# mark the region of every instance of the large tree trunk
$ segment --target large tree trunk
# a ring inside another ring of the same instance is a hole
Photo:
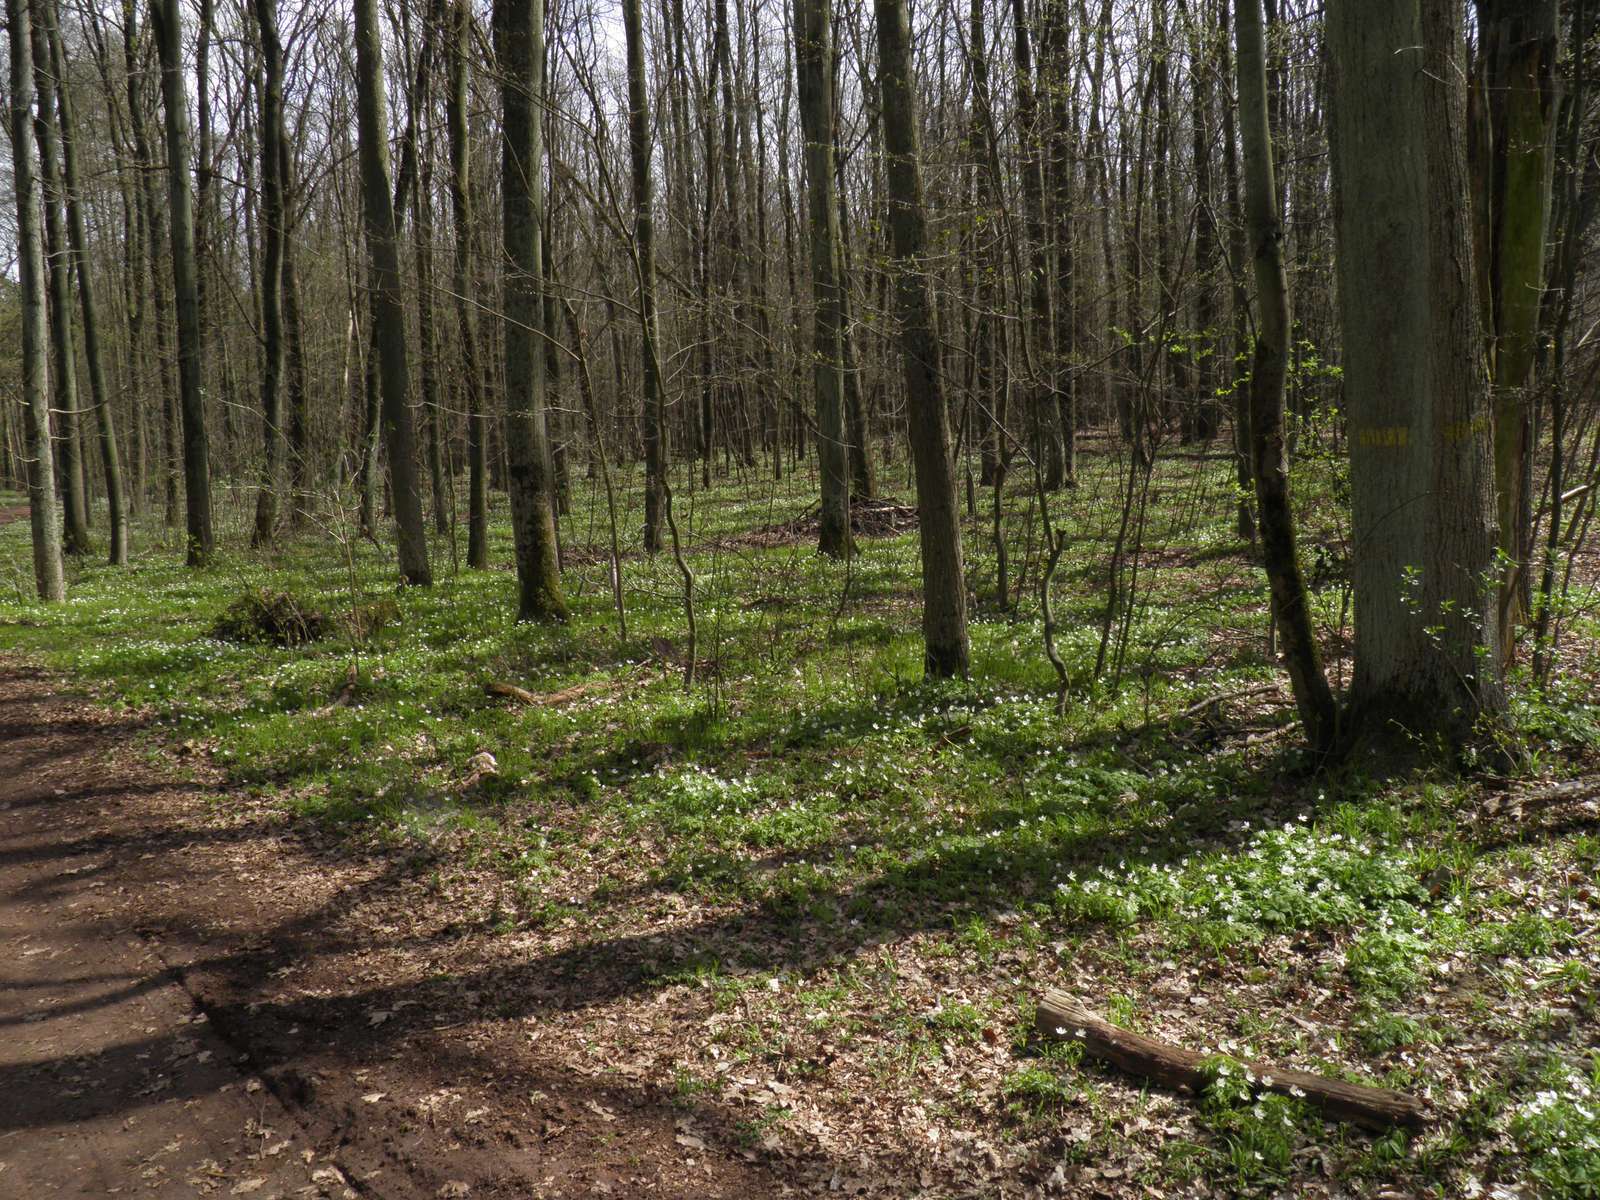
[[[851,548],[848,461],[844,399],[838,209],[834,194],[835,171],[832,22],[831,0],[795,0],[796,64],[811,233],[812,286],[814,307],[813,340],[814,358],[813,383],[817,420],[817,442],[821,480],[819,551],[829,556],[846,556]]]
[[[1527,614],[1532,509],[1527,489],[1533,419],[1529,391],[1542,303],[1557,110],[1557,1],[1553,0],[1477,0],[1479,50],[1470,93],[1471,151],[1476,262],[1493,400],[1496,516],[1506,574],[1501,581],[1498,618],[1500,639],[1508,656],[1513,649],[1516,626]]]
[[[284,131],[283,112],[283,56],[277,28],[277,0],[252,0],[262,51],[260,156],[261,168],[261,223],[263,230],[263,254],[259,288],[264,359],[261,383],[261,402],[264,443],[252,545],[261,548],[272,544],[278,523],[284,443],[282,379],[285,361],[282,312],[285,208],[282,173]]]
[[[70,90],[66,85],[66,61],[58,29],[54,0],[47,0],[40,10],[49,24],[47,29],[54,75],[58,81],[57,99],[71,258],[76,271],[82,320],[85,359],[95,413],[108,505],[110,541],[108,562],[115,567],[128,565],[128,515],[122,470],[109,389],[105,377],[101,343],[100,317],[94,280],[88,257],[88,242],[76,148],[76,128]]]
[[[905,0],[876,0],[884,138],[887,161],[889,220],[894,255],[897,263],[896,291],[918,498],[919,531],[923,563],[925,669],[932,676],[966,675],[969,657],[961,535],[949,422],[939,369],[937,334],[933,326],[925,216],[912,78],[909,19]]]
[[[1290,495],[1288,459],[1284,430],[1284,396],[1290,328],[1289,307],[1267,108],[1264,36],[1260,0],[1240,0],[1237,17],[1239,110],[1243,140],[1247,221],[1259,302],[1249,412],[1253,471],[1260,526],[1262,555],[1283,655],[1308,741],[1319,751],[1331,750],[1336,736],[1336,707],[1323,670],[1299,558]]]
[[[7,0],[10,82],[10,126],[17,219],[16,247],[19,264],[22,370],[21,388],[25,411],[29,501],[35,581],[39,598],[51,602],[64,601],[65,591],[53,456],[50,444],[45,281],[40,225],[40,187],[35,170],[31,119],[34,85],[28,0]]]
[[[181,7],[178,0],[160,0],[150,8],[160,56],[168,165],[171,243],[177,332],[178,379],[182,425],[188,565],[201,567],[209,562],[213,549],[208,436],[205,419],[201,356],[202,351],[189,148],[189,129],[181,36]]]
[[[519,585],[519,621],[566,616],[557,557],[545,410],[545,355],[537,331],[544,329],[541,228],[543,200],[543,126],[539,105],[543,93],[544,29],[543,0],[495,0],[494,29],[503,107],[502,226],[506,255],[503,295],[508,478]]]
[[[381,44],[375,0],[357,0],[354,7],[357,60],[358,139],[366,239],[371,262],[373,331],[384,440],[387,453],[401,577],[409,585],[429,585],[432,579],[418,485],[412,415],[408,403],[409,375],[404,304],[400,270],[394,200],[390,192],[388,133]]]
[[[1344,327],[1346,404],[1350,426],[1355,656],[1351,714],[1378,735],[1389,722],[1417,732],[1465,733],[1480,715],[1504,706],[1493,572],[1495,562],[1490,429],[1468,229],[1460,11],[1454,0],[1342,0],[1329,8],[1340,303]]]

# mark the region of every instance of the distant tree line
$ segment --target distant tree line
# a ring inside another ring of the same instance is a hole
[[[1544,673],[1575,546],[1596,513],[1595,288],[1587,270],[1600,183],[1593,91],[1595,13],[1585,0],[1132,0],[973,0],[970,6],[851,0],[493,0],[280,6],[277,0],[6,0],[14,267],[6,281],[0,486],[29,490],[38,595],[63,597],[63,555],[129,560],[129,516],[160,515],[198,568],[215,555],[215,494],[244,498],[256,548],[339,516],[392,541],[404,583],[431,583],[430,537],[466,527],[466,565],[487,568],[490,493],[509,497],[522,619],[565,615],[558,523],[578,470],[605,479],[614,551],[674,552],[691,624],[695,584],[674,525],[673,488],[816,469],[820,552],[853,554],[851,512],[903,455],[917,486],[928,672],[965,675],[969,594],[961,514],[993,505],[999,606],[1020,590],[999,532],[1007,496],[1024,497],[1043,530],[1037,586],[1053,663],[1052,571],[1069,547],[1054,524],[1088,453],[1119,455],[1129,504],[1161,456],[1211,445],[1233,463],[1236,526],[1266,567],[1278,646],[1311,743],[1329,751],[1393,713],[1455,731],[1504,706],[1504,666],[1523,638]],[[1355,675],[1344,698],[1329,682],[1312,625],[1290,471],[1304,438],[1348,456]],[[643,527],[618,531],[612,473],[643,466]],[[1123,521],[1107,581],[1107,629],[1124,603]]]

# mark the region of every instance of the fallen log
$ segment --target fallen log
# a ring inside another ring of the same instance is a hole
[[[594,680],[577,684],[552,692],[536,694],[512,684],[492,681],[484,686],[489,694],[515,700],[523,705],[553,707],[590,697],[608,695],[623,689],[629,681],[628,677]]]
[[[1063,991],[1047,991],[1037,1006],[1036,1031],[1044,1039],[1079,1043],[1087,1056],[1171,1088],[1199,1093],[1211,1082],[1210,1055],[1114,1026]],[[1343,1082],[1316,1074],[1247,1061],[1242,1063],[1258,1091],[1268,1091],[1300,1098],[1330,1118],[1381,1131],[1397,1126],[1418,1130],[1429,1118],[1421,1100],[1392,1090]]]
[[[492,681],[485,684],[485,691],[490,695],[515,700],[525,705],[538,705],[538,698],[532,693],[516,685],[504,682]]]

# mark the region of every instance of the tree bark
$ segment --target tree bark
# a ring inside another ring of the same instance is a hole
[[[1080,1044],[1088,1056],[1163,1085],[1195,1093],[1202,1092],[1212,1079],[1206,1054],[1112,1025],[1064,992],[1050,991],[1041,998],[1036,1011],[1036,1030],[1043,1038]],[[1241,1063],[1260,1091],[1297,1096],[1331,1119],[1352,1122],[1381,1132],[1397,1126],[1418,1130],[1426,1124],[1427,1112],[1420,1100],[1406,1094],[1257,1062]]]
[[[1464,736],[1481,714],[1501,711],[1505,703],[1495,595],[1491,434],[1469,239],[1460,14],[1452,0],[1342,0],[1329,8],[1340,306],[1344,325],[1346,405],[1350,424],[1355,649],[1351,716],[1373,728],[1393,724],[1414,732]]]
[[[451,173],[450,190],[454,230],[454,287],[464,386],[467,398],[468,470],[468,567],[475,569],[488,569],[487,541],[488,479],[486,455],[487,421],[481,384],[471,254],[473,220],[470,169],[471,158],[468,121],[468,47],[472,19],[466,0],[446,0],[450,5],[447,111]]]
[[[209,450],[201,366],[202,351],[189,146],[189,129],[181,34],[181,8],[179,0],[158,0],[150,9],[160,57],[169,188],[170,230],[176,316],[179,395],[182,424],[188,566],[200,567],[210,562],[214,547],[210,483]]]
[[[358,141],[366,238],[370,260],[377,380],[381,396],[382,431],[387,452],[401,577],[406,584],[426,586],[432,581],[417,475],[413,421],[408,402],[409,378],[405,315],[395,216],[396,203],[390,193],[388,135],[381,38],[374,0],[354,0],[357,63]]]
[[[646,462],[646,488],[645,551],[652,554],[660,549],[663,530],[662,504],[665,478],[664,399],[659,356],[659,320],[657,312],[653,181],[651,163],[652,133],[648,91],[645,72],[642,21],[639,0],[623,0],[623,16],[628,58],[629,138],[634,230],[633,254],[638,296],[637,309],[641,328],[643,397],[641,426]]]
[[[496,0],[494,11],[495,50],[502,73],[502,227],[506,256],[502,301],[506,402],[505,431],[508,461],[508,478],[519,585],[518,620],[564,618],[567,614],[557,558],[545,408],[545,354],[537,331],[544,329],[542,244],[543,173],[542,80],[544,55],[544,0]]]
[[[285,208],[282,173],[284,150],[283,93],[283,54],[277,27],[277,0],[252,0],[260,41],[263,66],[260,101],[261,224],[263,232],[263,253],[259,287],[264,358],[260,392],[263,427],[263,460],[257,496],[252,544],[257,548],[272,545],[277,530],[284,449],[282,380],[285,363],[282,311]]]
[[[1499,637],[1508,656],[1512,652],[1517,626],[1527,615],[1532,509],[1525,491],[1533,421],[1529,392],[1542,304],[1557,111],[1557,0],[1477,0],[1479,48],[1469,95],[1470,151],[1477,279],[1492,387],[1496,516],[1503,569],[1498,608]]]
[[[128,514],[123,475],[109,388],[105,379],[99,307],[89,256],[83,197],[78,168],[74,109],[67,81],[66,60],[58,28],[54,0],[45,0],[40,11],[47,21],[53,71],[58,83],[56,92],[71,259],[76,272],[83,329],[84,355],[95,413],[108,505],[110,543],[108,559],[111,566],[126,566],[128,561]]]
[[[852,547],[842,345],[843,321],[841,298],[838,209],[834,194],[835,170],[832,20],[832,0],[794,0],[796,66],[810,222],[813,306],[813,381],[821,487],[819,552],[833,557],[847,557]]]
[[[891,238],[896,265],[896,294],[918,497],[919,534],[923,564],[923,626],[926,673],[936,677],[965,676],[970,668],[960,519],[948,416],[939,368],[938,336],[933,324],[920,151],[912,84],[909,15],[904,0],[875,0]]]
[[[45,7],[48,0],[32,0],[30,40],[38,103],[33,122],[38,148],[38,167],[43,205],[45,252],[55,414],[58,418],[55,441],[62,498],[63,552],[70,556],[88,555],[93,551],[88,522],[88,504],[80,433],[76,345],[71,294],[70,256],[62,219],[62,182],[55,119],[55,81],[50,61]]]
[[[1257,291],[1258,313],[1249,406],[1252,466],[1260,527],[1262,557],[1270,588],[1273,615],[1307,741],[1321,753],[1332,748],[1336,735],[1337,709],[1322,666],[1299,557],[1291,500],[1287,449],[1284,430],[1284,388],[1287,369],[1290,318],[1267,108],[1264,34],[1260,0],[1239,0],[1236,25],[1240,124],[1244,149],[1245,201]]]
[[[29,503],[35,581],[38,598],[51,603],[65,600],[65,589],[54,464],[50,441],[50,417],[46,360],[47,346],[45,279],[40,223],[41,193],[35,168],[31,116],[35,96],[28,0],[6,0],[10,75],[10,128],[13,164],[13,189],[16,201],[22,356],[21,390],[25,411]]]

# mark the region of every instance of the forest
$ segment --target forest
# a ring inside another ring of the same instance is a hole
[[[1579,0],[784,0],[4,0],[6,146],[0,178],[0,1095],[0,1196],[149,1190],[161,1196],[1234,1196],[1600,1198],[1600,278],[1600,3]]]

